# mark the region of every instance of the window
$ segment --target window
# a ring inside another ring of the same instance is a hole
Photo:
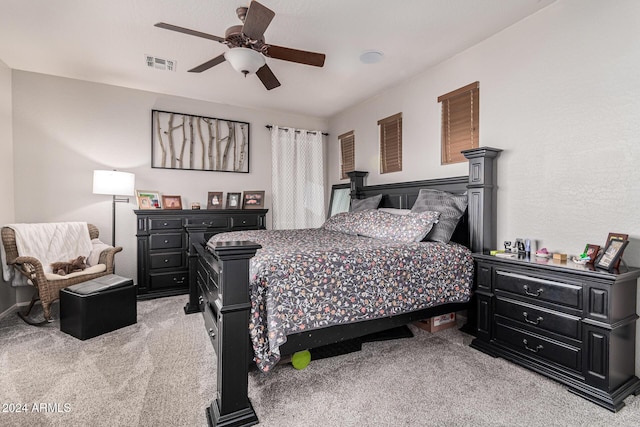
[[[457,163],[467,161],[461,153],[460,151],[479,147],[479,82],[475,82],[439,97],[437,101],[442,103],[442,131],[441,135],[442,147],[442,164],[446,164]]]
[[[378,121],[380,128],[380,145],[381,173],[397,172],[402,170],[402,112]]]
[[[355,140],[354,131],[350,131],[337,137],[340,144],[340,150],[341,154],[340,163],[341,179],[348,179],[347,172],[355,170]]]

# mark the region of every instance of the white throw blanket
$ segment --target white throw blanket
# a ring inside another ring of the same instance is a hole
[[[60,223],[12,224],[6,225],[15,231],[16,243],[19,256],[30,256],[39,260],[42,264],[45,273],[52,273],[51,263],[61,261],[69,261],[80,256],[88,258],[92,249],[92,245],[86,222],[65,222]],[[7,266],[3,247],[2,259],[3,267],[3,276],[5,281],[11,281],[14,286],[24,284],[24,280],[16,284],[16,280],[21,276],[15,274],[14,269]]]

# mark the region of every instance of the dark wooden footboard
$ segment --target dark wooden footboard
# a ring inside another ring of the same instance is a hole
[[[205,244],[205,228],[191,227],[188,232],[191,243],[189,253],[190,281],[190,299],[185,309],[186,313],[197,311],[202,312],[206,329],[217,357],[216,369],[217,379],[215,399],[206,410],[209,426],[249,426],[259,423],[248,396],[248,372],[251,355],[248,326],[251,303],[249,292],[249,261],[261,246],[251,242],[219,242],[213,251],[207,250]]]
[[[252,242],[218,242],[212,250],[207,249],[206,227],[188,224],[187,231],[189,240],[188,251],[190,275],[189,301],[185,307],[185,313],[202,312],[206,328],[217,356],[217,389],[215,399],[206,410],[209,426],[249,426],[259,423],[248,396],[248,372],[251,355],[248,325],[251,302],[249,291],[249,261],[261,246]],[[468,216],[464,222],[468,245],[473,252],[480,252],[495,248],[495,232],[496,176],[495,159],[501,150],[490,148],[479,148],[463,152],[469,160],[469,176],[455,178],[366,187],[362,184],[366,173],[359,172],[352,175],[352,196],[365,197],[376,194],[383,194],[383,207],[407,208],[411,206],[420,188],[431,188],[448,191],[467,191],[469,197]],[[476,304],[458,303],[442,305],[401,315],[320,329],[287,336],[287,342],[281,348],[282,355],[359,337],[434,316],[471,307]],[[469,313],[471,321],[476,316]]]

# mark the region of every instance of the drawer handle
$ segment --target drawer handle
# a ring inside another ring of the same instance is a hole
[[[524,320],[528,323],[535,325],[538,325],[544,319],[541,317],[537,317],[537,319],[535,321],[528,318],[528,314],[527,312],[523,312]]]
[[[169,241],[165,239],[164,242],[165,244],[169,243]]]
[[[543,293],[543,289],[541,288],[534,292],[536,293],[530,292],[529,293],[529,289],[527,285],[524,286],[524,291],[526,295],[537,297],[541,294]]]
[[[168,226],[168,224],[169,223],[165,222],[164,221],[163,226]]]
[[[216,335],[212,328],[209,328],[209,334],[212,339],[215,338]]]
[[[173,281],[177,283],[177,284],[181,284],[184,283],[185,278],[183,277],[182,277],[179,279],[175,277],[174,276]]]
[[[166,259],[165,258],[164,263],[168,263],[169,261],[170,260]]]
[[[523,339],[523,343],[525,348],[530,351],[534,353],[537,353],[544,348],[542,345],[537,345],[535,349],[528,347],[528,343],[526,339]]]

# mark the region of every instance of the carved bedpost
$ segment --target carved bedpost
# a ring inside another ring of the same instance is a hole
[[[496,249],[497,207],[496,201],[497,171],[496,158],[502,150],[490,147],[480,147],[462,151],[463,154],[469,161],[468,207],[469,213],[470,247],[473,252],[481,252]]]
[[[364,186],[364,179],[368,174],[368,172],[362,171],[352,171],[347,173],[351,182],[351,190],[350,194],[352,199],[358,199],[362,194],[362,189]]]
[[[248,397],[248,372],[251,352],[248,326],[249,322],[251,303],[249,275],[250,260],[262,246],[250,241],[234,241],[230,242],[217,242],[214,251],[220,273],[217,283],[219,291],[216,299],[208,304],[215,304],[217,312],[218,347],[216,351],[217,355],[217,397],[206,410],[209,425],[223,427],[250,426],[258,423],[257,416]]]

